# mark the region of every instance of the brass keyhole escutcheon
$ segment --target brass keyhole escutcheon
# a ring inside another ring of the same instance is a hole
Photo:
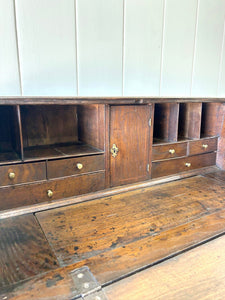
[[[113,157],[115,158],[118,154],[119,150],[117,146],[115,145],[117,144],[113,144],[113,145],[110,151],[111,152]]]

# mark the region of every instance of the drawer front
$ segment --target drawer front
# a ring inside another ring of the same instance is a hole
[[[175,144],[159,145],[153,145],[152,154],[152,159],[153,161],[179,157],[186,156],[187,154],[187,143],[173,143]]]
[[[152,178],[158,178],[156,177],[166,176],[179,173],[180,172],[182,172],[199,168],[215,165],[216,161],[216,153],[209,153],[205,154],[199,155],[183,158],[174,159],[165,161],[155,162],[152,163]]]
[[[189,144],[189,155],[192,155],[205,153],[215,151],[217,150],[217,144],[218,138],[212,138],[208,139],[203,139],[195,141],[190,141]]]
[[[104,170],[104,155],[95,155],[93,156],[87,156],[68,159],[55,160],[47,162],[47,169],[48,179],[53,178],[62,177],[81,174],[102,170]]]
[[[96,190],[104,189],[105,185],[105,172],[100,172],[98,173],[88,174],[84,175],[42,182],[43,183],[36,183],[24,185],[20,185],[12,187],[6,187],[1,189],[0,196],[0,210],[8,209],[40,203],[73,196],[98,191]]]
[[[13,165],[1,166],[0,169],[0,186],[5,186],[17,184],[42,180],[46,180],[46,167],[45,162],[39,162],[37,163],[30,163],[18,165]]]

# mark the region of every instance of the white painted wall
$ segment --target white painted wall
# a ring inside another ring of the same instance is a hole
[[[0,0],[0,96],[13,95],[38,96],[180,96],[225,97],[225,41],[224,37],[225,11],[225,0]]]

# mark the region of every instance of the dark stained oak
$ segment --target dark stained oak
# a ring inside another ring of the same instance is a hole
[[[110,164],[111,186],[112,186],[135,182],[148,179],[149,175],[148,166],[149,162],[150,140],[150,133],[149,120],[151,116],[151,106],[143,105],[145,106],[132,106],[112,106],[110,112],[110,150],[114,144],[118,147],[118,154],[114,158],[110,152]]]
[[[93,173],[77,176],[73,176],[61,179],[57,179],[24,185],[20,185],[11,187],[4,187],[0,189],[0,209],[5,210],[13,208],[46,202],[51,202],[55,200],[70,197],[77,195],[93,192],[99,190],[104,189],[104,181],[105,177],[104,170],[100,172]],[[53,194],[51,198],[48,197],[48,190],[52,190]]]
[[[69,143],[78,141],[77,115],[77,111],[76,106],[33,106],[25,105],[21,107],[21,116],[23,136],[23,143],[25,148],[35,146],[48,145],[52,145],[62,143]]]
[[[179,116],[179,133],[178,131],[179,137],[194,139],[198,139],[200,138],[201,130],[201,123],[202,107],[202,103],[184,103],[186,104],[181,103],[180,105]]]
[[[109,300],[125,300],[154,299],[181,300],[190,299],[197,300],[202,299],[224,299],[225,291],[225,255],[224,251],[225,245],[225,237],[223,236],[198,247],[145,270],[106,287],[104,290]]]
[[[104,150],[105,142],[104,143],[105,128],[106,124],[105,123],[105,106],[103,105],[84,105],[82,106],[78,106],[78,118],[79,126],[78,128],[79,140],[86,144],[91,145],[100,149]]]
[[[156,145],[154,144],[152,148],[152,161],[158,160],[167,159],[185,156],[187,155],[187,142],[181,142],[179,143],[172,143]]]
[[[213,138],[203,139],[193,141],[189,141],[189,155],[193,155],[205,153],[210,152],[217,151],[217,147],[218,139],[217,137]]]
[[[181,172],[188,171],[209,166],[212,166],[216,164],[216,154],[217,153],[213,152],[211,153],[207,153],[199,155],[191,156],[182,158],[178,158],[170,159],[166,160],[156,161],[152,163],[152,178],[157,178],[162,176],[166,176],[174,174]],[[186,164],[190,164],[191,165],[186,165]]]
[[[1,220],[0,221],[0,291],[7,286],[24,280],[41,273],[57,268],[58,264],[57,260],[46,239],[36,219],[33,215],[27,215]]]
[[[225,188],[225,183],[214,179],[199,176],[145,189],[142,189],[90,202],[38,213],[36,215],[61,265],[71,265],[79,267],[87,264],[101,283],[115,279],[164,257],[193,245],[224,231],[225,219],[223,219],[225,206],[224,192]]]
[[[154,117],[154,132],[153,134],[154,142],[160,141],[169,142],[176,142],[178,137],[178,121],[179,105],[176,103],[165,103],[163,104],[155,104]]]
[[[48,179],[53,178],[69,176],[73,175],[77,175],[95,171],[104,170],[104,155],[95,155],[91,156],[83,156],[76,158],[66,159],[56,160],[52,160],[47,162],[47,167]],[[82,168],[80,169],[78,168],[78,164],[82,164]]]
[[[68,271],[64,268],[58,268],[58,269],[39,274],[28,279],[18,284],[13,285],[6,288],[2,291],[0,289],[0,299],[9,300],[54,300],[62,300],[77,299],[82,300],[82,297],[76,297],[78,292],[73,279],[70,274],[70,270]]]
[[[39,163],[34,163],[22,164],[14,165],[0,166],[0,186],[4,186],[18,184],[22,183],[29,182],[44,180],[46,179],[46,167],[45,162],[37,162]],[[14,179],[10,179],[9,177],[9,173],[13,173],[15,174],[15,178]]]

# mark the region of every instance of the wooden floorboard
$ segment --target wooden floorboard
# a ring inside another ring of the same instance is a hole
[[[225,183],[216,179],[200,176],[186,179],[149,188],[137,190],[89,202],[43,212],[36,214],[50,244],[62,266],[68,266],[74,268],[88,265],[94,275],[103,284],[117,279],[162,259],[186,249],[225,231]]]
[[[58,267],[58,262],[45,237],[36,219],[33,215],[27,215],[6,219],[0,221],[0,291],[9,285],[14,284],[36,275]]]
[[[185,300],[189,299],[193,300],[214,299],[224,299],[225,291],[225,237],[223,236],[208,243],[196,248],[136,274],[106,287],[104,291],[109,300],[138,300],[142,299],[173,300]]]

